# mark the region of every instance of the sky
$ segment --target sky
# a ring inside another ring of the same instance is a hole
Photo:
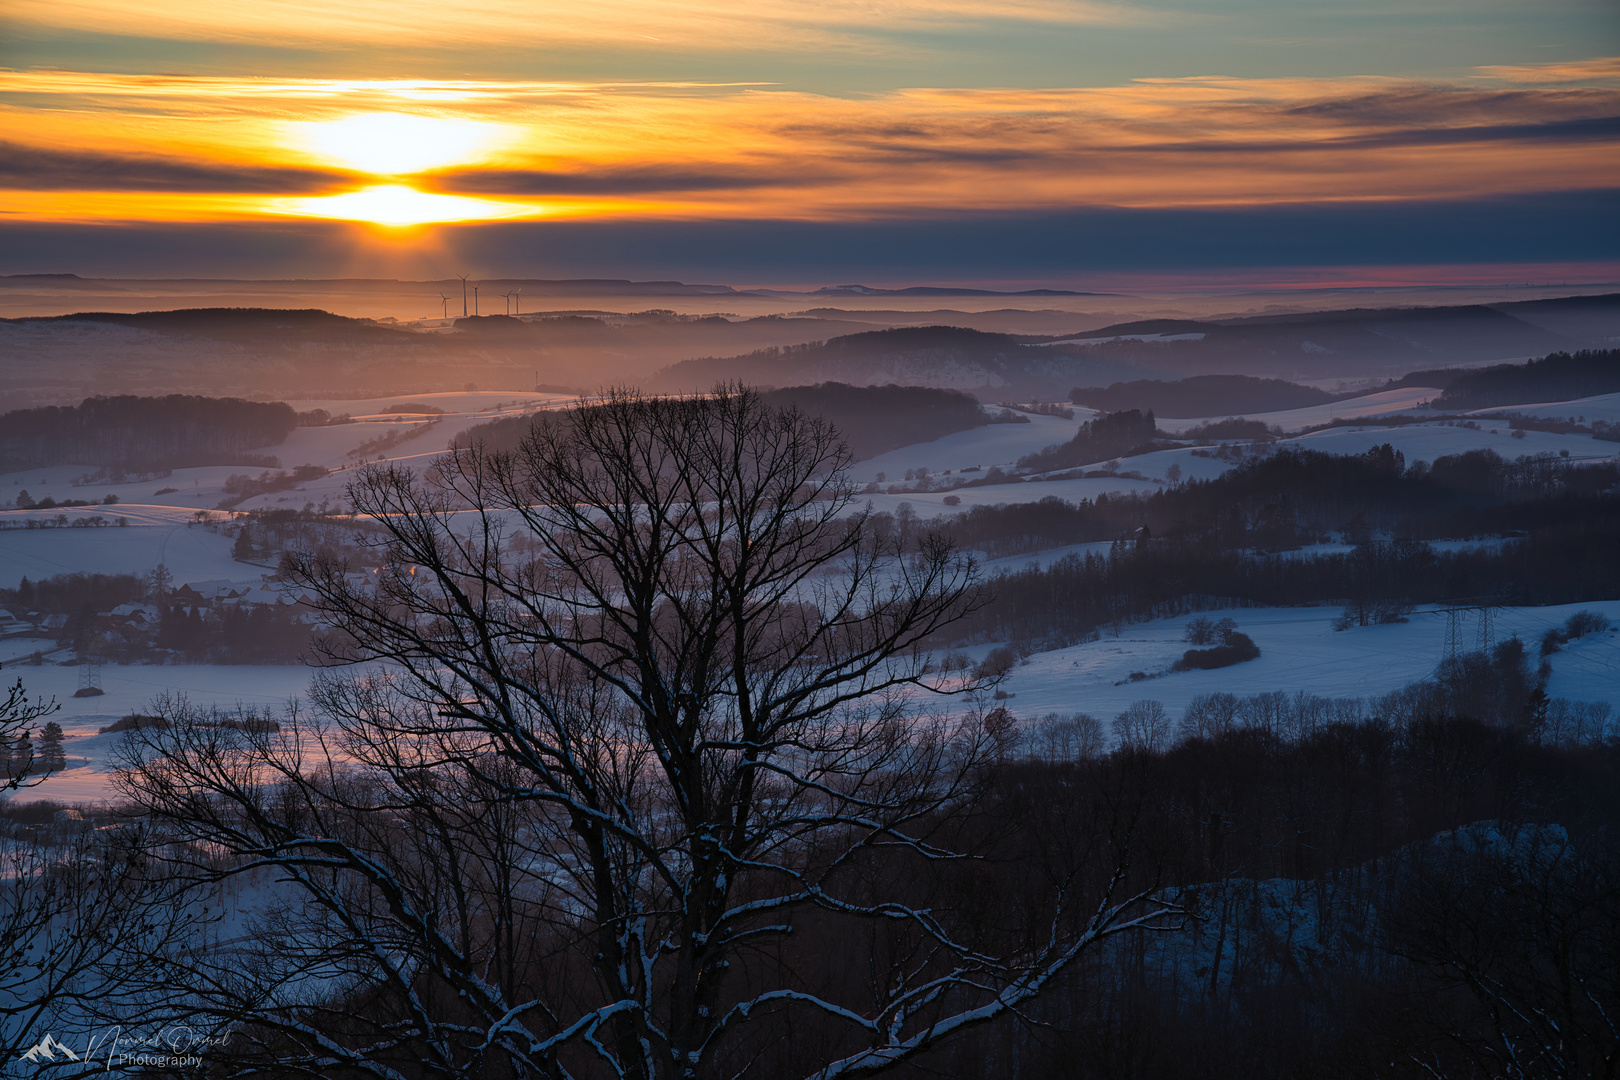
[[[1381,275],[1466,280],[1485,276],[1620,281],[1620,7],[1611,0],[1335,0],[820,0],[604,0],[582,5],[506,0],[463,6],[408,0],[360,5],[296,0],[10,0],[0,10],[0,273],[77,273],[87,276],[606,276],[808,286],[828,282],[1092,285],[1113,274],[1208,280],[1231,275],[1349,281]]]

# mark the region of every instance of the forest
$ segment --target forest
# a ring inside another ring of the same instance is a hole
[[[1337,395],[1281,379],[1265,379],[1241,375],[1195,375],[1177,381],[1143,380],[1115,383],[1107,387],[1076,388],[1069,393],[1069,400],[1076,404],[1108,412],[1134,409],[1174,417],[1230,416],[1286,410],[1327,403],[1352,395]]]
[[[275,465],[273,459],[247,452],[280,443],[298,424],[297,412],[285,404],[175,394],[162,397],[115,396],[86,398],[79,406],[54,406],[10,412],[0,416],[0,472],[61,464],[97,465],[107,472],[142,472],[216,464]]]
[[[999,557],[1090,542],[1111,541],[1108,553],[1070,554],[1047,566],[1003,573],[987,584],[997,598],[952,627],[962,640],[1022,642],[1027,651],[1069,645],[1106,626],[1230,604],[1290,606],[1329,603],[1399,612],[1411,606],[1488,595],[1505,604],[1557,604],[1620,595],[1620,506],[1606,492],[1620,481],[1620,468],[1612,465],[1576,466],[1558,458],[1508,462],[1486,450],[1405,466],[1402,456],[1386,444],[1357,457],[1287,450],[1246,462],[1213,480],[1191,482],[1146,495],[1106,495],[1076,504],[1059,499],[986,507],[907,526],[914,534],[935,527],[961,545]],[[1436,551],[1426,541],[1467,537],[1507,539],[1458,550]],[[1351,551],[1298,551],[1326,540],[1354,544]]]
[[[1297,728],[1240,720],[1151,747],[1081,761],[1029,759],[1006,767],[998,782],[999,850],[992,876],[1013,905],[1022,900],[1018,869],[1041,861],[1120,807],[1144,856],[1143,876],[1196,891],[1199,910],[1179,934],[1138,933],[1064,979],[1062,988],[1027,1014],[1025,1026],[986,1033],[925,1063],[951,1075],[988,1075],[1011,1066],[1030,1080],[1205,1077],[1386,1078],[1605,1077],[1620,1047],[1611,1009],[1620,996],[1620,925],[1614,918],[1620,860],[1613,837],[1620,824],[1620,752],[1599,738],[1562,742],[1442,712],[1410,721],[1354,702],[1350,721],[1305,715]],[[1276,719],[1301,719],[1298,707],[1336,703],[1283,701],[1270,712]]]
[[[1432,403],[1437,409],[1472,410],[1512,404],[1561,401],[1620,392],[1620,349],[1594,350],[1558,352],[1519,365],[1502,364],[1460,374],[1446,384],[1444,392]]]
[[[1384,443],[1360,455],[1334,455],[1290,448],[1254,457],[1210,480],[1191,480],[1147,494],[1108,494],[1076,503],[1053,498],[1032,502],[975,507],[938,523],[963,545],[998,556],[1131,536],[1144,525],[1154,537],[1181,537],[1222,548],[1293,548],[1327,534],[1343,534],[1353,542],[1376,532],[1403,539],[1435,539],[1522,530],[1537,522],[1603,520],[1612,501],[1603,496],[1620,478],[1614,463],[1578,464],[1554,455],[1526,456],[1512,462],[1487,449],[1407,464],[1403,453]]]

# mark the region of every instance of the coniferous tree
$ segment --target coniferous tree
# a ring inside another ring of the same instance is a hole
[[[65,756],[62,745],[63,731],[58,723],[51,721],[44,726],[41,738],[39,755],[41,768],[46,771],[60,770],[66,767]]]

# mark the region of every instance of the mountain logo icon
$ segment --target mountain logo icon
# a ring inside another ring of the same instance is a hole
[[[21,1059],[34,1063],[56,1061],[59,1057],[63,1060],[79,1061],[79,1056],[65,1045],[56,1040],[53,1035],[48,1033],[41,1041],[21,1055]]]

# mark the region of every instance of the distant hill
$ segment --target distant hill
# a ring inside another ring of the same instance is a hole
[[[830,381],[858,385],[928,385],[967,391],[984,400],[1062,400],[1074,385],[1164,374],[1160,369],[1117,362],[1056,347],[1032,346],[1019,337],[948,326],[917,326],[886,329],[847,335],[808,345],[762,350],[741,356],[690,360],[663,369],[650,382],[656,389],[682,392],[702,389],[720,380],[733,378],[764,386],[812,385]]]
[[[809,295],[828,296],[1061,296],[1097,296],[1114,294],[1077,292],[1065,290],[1039,289],[1016,291],[1003,291],[971,288],[922,286],[893,289],[872,287],[856,284],[820,287]],[[758,290],[765,293],[771,290]]]
[[[1263,379],[1239,375],[1204,375],[1171,382],[1148,380],[1116,383],[1106,388],[1075,388],[1070,395],[1070,400],[1080,405],[1108,412],[1135,409],[1169,417],[1238,416],[1300,408],[1327,403],[1354,395],[1334,395],[1321,390],[1278,379]]]
[[[201,393],[220,397],[353,398],[463,390],[467,385],[524,391],[542,385],[596,388],[621,382],[638,383],[663,366],[693,357],[740,354],[763,348],[806,343],[873,327],[835,319],[774,316],[751,318],[680,315],[672,311],[562,313],[518,319],[497,315],[458,321],[458,325],[411,329],[309,309],[214,308],[174,311],[82,312],[67,316],[0,321],[0,410],[28,405],[65,405],[95,394]]]
[[[264,342],[268,339],[339,341],[409,344],[421,341],[421,336],[385,327],[370,320],[348,318],[317,309],[230,308],[206,308],[132,313],[85,312],[59,316],[4,320],[19,323],[50,323],[81,322],[113,324],[171,336]]]
[[[1620,292],[1590,296],[1577,296],[1539,300],[1509,302],[1491,305],[1493,309],[1528,323],[1572,339],[1595,345],[1620,342]]]
[[[583,310],[522,317],[486,316],[412,328],[309,309],[213,308],[125,313],[104,311],[0,321],[0,407],[63,405],[97,394],[206,394],[219,397],[350,398],[460,390],[472,386],[518,390],[542,384],[594,388],[624,382],[655,390],[699,391],[727,377],[777,387],[822,384],[928,386],[969,392],[985,402],[1067,399],[1072,389],[1213,375],[1239,375],[1304,382],[1321,379],[1387,379],[1411,372],[1469,368],[1585,349],[1610,349],[1620,342],[1620,295],[1432,308],[1382,308],[1209,319],[1137,319],[1096,328],[1099,316],[1065,314],[1046,302],[976,314],[937,307],[930,323],[896,305],[865,312],[830,307],[759,317]],[[542,290],[663,289],[679,282],[521,282],[511,278],[488,287]],[[681,285],[691,295],[726,295],[721,286]]]
[[[1049,347],[1078,348],[1097,356],[1195,374],[1227,373],[1288,378],[1390,376],[1421,367],[1431,368],[1537,355],[1592,343],[1605,331],[1620,335],[1620,307],[1598,298],[1581,297],[1516,305],[1362,309],[1242,317],[1214,320],[1142,320],[1110,325],[1062,338]]]
[[[795,314],[799,317],[840,321],[849,324],[864,324],[881,327],[895,326],[944,325],[1012,335],[1032,335],[1073,334],[1090,329],[1104,321],[1097,317],[1050,309],[1001,308],[973,312],[947,308],[912,311],[896,309],[852,309],[832,307],[816,307]]]
[[[985,425],[990,420],[975,398],[962,392],[939,388],[892,385],[869,387],[828,382],[820,385],[791,387],[765,391],[765,400],[776,407],[794,407],[805,413],[823,416],[837,428],[857,460],[873,457],[902,446],[931,441],[952,433]],[[516,448],[535,423],[548,423],[555,414],[541,413],[501,419],[467,429],[456,441],[463,446],[479,441],[492,450],[510,450]]]
[[[1587,342],[1570,334],[1620,333],[1620,306],[1604,298],[1580,297],[1497,307],[1478,305],[1422,308],[1374,308],[1199,320],[1177,319],[1136,320],[1085,330],[1083,316],[1075,316],[1076,330],[1068,334],[1020,335],[942,325],[904,326],[837,337],[807,345],[683,361],[660,370],[647,384],[662,390],[695,390],[727,377],[761,385],[793,385],[835,381],[857,384],[933,385],[970,391],[983,400],[1062,399],[1075,387],[1104,388],[1113,383],[1225,374],[1297,381],[1313,378],[1393,377],[1417,369],[1433,369],[1570,350]],[[1239,409],[1203,404],[1189,415],[1260,411],[1247,399]],[[1188,407],[1180,404],[1161,413],[1173,416]]]
[[[840,431],[856,459],[867,459],[903,446],[932,441],[952,433],[986,425],[987,418],[977,399],[960,391],[928,387],[887,385],[858,387],[830,381],[819,385],[783,388],[765,393],[766,400],[777,407],[792,406],[805,413],[823,415]]]

